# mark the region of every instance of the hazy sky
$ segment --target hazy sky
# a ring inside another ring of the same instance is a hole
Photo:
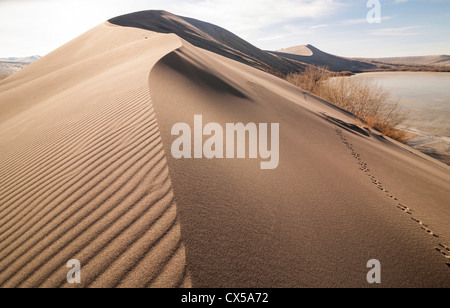
[[[311,44],[327,52],[343,56],[378,57],[441,54],[450,54],[450,0],[381,0],[382,23],[378,24],[369,24],[366,19],[369,10],[367,0],[180,0],[0,0],[0,57],[44,55],[97,25],[113,17],[140,10],[161,9],[180,15],[191,17],[216,24],[229,30],[260,48],[268,50],[274,50],[302,44]]]

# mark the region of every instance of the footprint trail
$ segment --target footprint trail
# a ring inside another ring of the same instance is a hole
[[[405,214],[411,216],[411,219],[419,225],[421,229],[431,236],[435,238],[439,238],[439,235],[432,231],[427,224],[425,224],[422,220],[418,219],[413,216],[414,211],[409,207],[399,202],[399,199],[383,186],[382,182],[381,182],[372,174],[367,162],[363,161],[360,154],[355,150],[353,144],[348,141],[344,134],[342,129],[338,128],[337,127],[336,132],[345,146],[350,150],[353,157],[357,160],[360,170],[368,176],[373,184],[388,197],[393,200],[398,202],[396,207],[400,210]],[[436,247],[436,251],[443,256],[447,261],[446,265],[450,268],[450,246],[443,244],[438,244],[438,247]]]

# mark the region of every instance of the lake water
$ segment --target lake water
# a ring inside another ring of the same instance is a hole
[[[409,115],[405,122],[400,125],[401,128],[414,132],[423,137],[411,140],[410,145],[414,146],[422,150],[424,149],[450,155],[450,73],[432,73],[410,72],[382,72],[380,73],[368,73],[358,74],[351,78],[369,78],[390,91],[394,99],[400,99],[400,105],[409,111]]]

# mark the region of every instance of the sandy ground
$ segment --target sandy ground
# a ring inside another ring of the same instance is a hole
[[[0,85],[1,150],[0,177],[1,181],[0,200],[0,284],[4,287],[66,287],[67,260],[78,259],[82,265],[82,287],[119,287],[140,286],[165,287],[190,286],[190,279],[186,269],[185,250],[180,234],[177,210],[166,161],[148,87],[149,70],[159,58],[180,45],[180,41],[172,35],[150,34],[140,30],[120,28],[105,23],[10,78]]]
[[[343,111],[269,74],[194,46],[176,35],[156,33],[143,29],[120,27],[106,22],[0,83],[0,287],[73,287],[66,282],[67,260],[79,259],[82,267],[82,287],[370,287],[366,280],[368,259],[379,259],[382,266],[382,287],[450,287],[450,207],[450,170],[448,166],[407,147],[355,126],[355,119]],[[280,166],[273,170],[261,170],[257,159],[174,159],[170,153],[172,125],[181,122],[192,124],[195,114],[202,114],[205,122],[280,123]]]

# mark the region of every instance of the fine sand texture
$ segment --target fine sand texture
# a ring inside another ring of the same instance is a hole
[[[367,262],[372,259],[380,260],[382,268],[382,287],[450,287],[450,167],[408,147],[357,126],[354,116],[267,73],[197,46],[193,37],[190,42],[170,32],[170,23],[162,34],[142,27],[122,27],[108,22],[97,27],[0,83],[0,287],[374,287],[366,282]],[[171,154],[172,126],[183,121],[193,127],[194,115],[202,115],[204,123],[280,123],[280,166],[273,170],[260,170],[260,159],[175,159]],[[82,284],[73,286],[66,282],[67,262],[75,258],[81,262]],[[152,21],[137,15],[145,25]]]
[[[180,45],[180,41],[172,35],[151,34],[141,30],[121,28],[104,24],[89,32],[0,84],[0,125],[2,133],[0,140],[0,286],[5,287],[69,287],[66,281],[67,263],[70,259],[80,260],[82,267],[82,287],[174,287],[191,285],[186,266],[185,247],[181,237],[177,209],[164,150],[148,87],[149,68],[163,55]]]

